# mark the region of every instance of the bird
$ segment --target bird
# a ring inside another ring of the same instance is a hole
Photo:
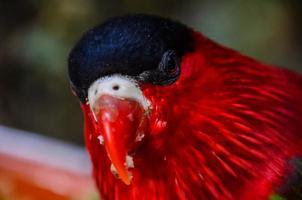
[[[224,46],[210,39],[200,32],[176,20],[155,15],[145,14],[128,14],[111,18],[85,32],[71,50],[68,59],[68,73],[72,92],[78,97],[83,114],[85,143],[92,162],[93,174],[101,199],[106,200],[256,200],[302,199],[302,125],[302,77],[300,73],[276,66],[263,63],[230,48]]]

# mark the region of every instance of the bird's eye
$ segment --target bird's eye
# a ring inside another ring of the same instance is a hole
[[[176,51],[170,50],[169,50],[165,52],[163,56],[159,66],[160,70],[169,75],[170,76],[174,76],[178,75],[179,71],[179,61],[175,52]]]
[[[175,51],[171,50],[167,50],[163,55],[160,62],[158,66],[155,70],[148,70],[143,72],[136,77],[138,81],[139,80],[143,82],[147,82],[160,85],[169,85],[175,82],[178,78],[180,74],[180,60]]]

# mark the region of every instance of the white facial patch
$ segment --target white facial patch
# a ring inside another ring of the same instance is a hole
[[[132,79],[124,76],[118,75],[112,75],[114,76],[109,76],[97,79],[96,81],[92,83],[88,90],[88,101],[90,105],[91,109],[97,99],[101,96],[107,94],[105,95],[109,95],[122,99],[132,99],[140,103],[145,110],[148,110],[150,106],[150,102],[145,98],[142,92],[136,82]]]

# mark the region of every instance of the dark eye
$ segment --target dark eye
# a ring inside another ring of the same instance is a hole
[[[165,52],[163,56],[159,66],[160,70],[166,73],[167,75],[174,76],[178,75],[179,71],[179,61],[175,52],[176,51],[170,50],[169,50]]]
[[[167,50],[167,51],[163,53],[161,60],[159,64],[156,69],[147,71],[145,71],[137,76],[137,80],[144,82],[152,83],[158,85],[169,85],[173,83],[179,78],[180,72],[180,59],[177,55],[175,51],[171,50]]]

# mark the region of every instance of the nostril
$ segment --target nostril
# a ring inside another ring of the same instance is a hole
[[[120,86],[118,85],[114,85],[113,84],[112,89],[116,91],[119,90]]]

